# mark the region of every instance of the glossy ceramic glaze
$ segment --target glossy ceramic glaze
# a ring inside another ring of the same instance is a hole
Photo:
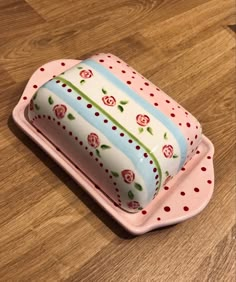
[[[139,74],[120,59],[110,54],[99,54],[77,64],[46,83],[37,90],[29,104],[28,115],[31,122],[37,128],[77,166],[98,186],[102,188],[106,195],[127,211],[134,212],[141,210],[149,204],[162,186],[166,185],[169,180],[178,173],[185,163],[194,155],[201,140],[201,127],[195,118],[157,87]]]

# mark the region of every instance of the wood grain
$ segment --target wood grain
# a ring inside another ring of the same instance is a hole
[[[235,121],[235,3],[231,0],[172,0],[168,1],[158,0],[85,1],[69,0],[53,1],[41,0],[0,0],[0,84],[1,88],[0,97],[1,108],[0,117],[0,281],[225,281],[235,281]],[[11,117],[11,112],[20,97],[29,77],[36,68],[48,61],[61,58],[84,58],[95,52],[112,52],[119,56],[154,82],[196,116],[202,124],[204,133],[213,141],[216,150],[214,159],[216,180],[214,196],[205,210],[196,217],[181,224],[160,230],[156,230],[139,237],[131,236],[107,215],[76,183],[27,137],[17,128]]]

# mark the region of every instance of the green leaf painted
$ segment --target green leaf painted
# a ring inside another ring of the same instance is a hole
[[[111,147],[107,145],[103,144],[102,146],[101,144],[101,149],[105,150],[106,149],[110,149]]]
[[[74,120],[75,118],[70,112],[67,116],[68,119],[70,120]]]
[[[124,110],[122,106],[120,105],[117,106],[120,111],[121,112],[125,111]]]
[[[127,101],[120,101],[121,106],[122,105],[125,105],[129,102]]]
[[[165,132],[164,135],[164,139],[167,140],[168,139],[167,134],[167,132]]]
[[[151,127],[147,127],[147,131],[152,135],[153,135],[153,131]]]
[[[103,87],[102,90],[103,94],[107,94],[107,92]]]
[[[134,195],[131,190],[129,191],[128,192],[128,196],[131,200],[134,199]]]
[[[48,102],[51,106],[54,102],[54,101],[51,96],[49,96],[48,101]]]
[[[113,171],[111,171],[111,174],[115,177],[119,177],[119,174],[117,172]]]
[[[76,68],[79,69],[79,70],[84,68],[80,66]]]
[[[96,149],[96,154],[100,159],[101,157],[100,153],[98,149]]]
[[[81,80],[80,83],[81,85],[85,83],[85,80]]]
[[[169,172],[167,170],[165,173],[167,177],[169,176]]]
[[[173,157],[174,158],[178,158],[178,155],[174,154]]]
[[[35,100],[37,96],[37,91],[33,96],[33,100]]]
[[[143,190],[142,186],[138,183],[135,183],[134,186],[138,191],[142,191]]]
[[[37,110],[41,109],[40,108],[37,104],[34,105],[36,109]]]
[[[144,131],[144,128],[140,127],[138,129],[140,134],[141,133]]]

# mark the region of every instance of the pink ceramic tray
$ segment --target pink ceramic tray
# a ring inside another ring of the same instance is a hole
[[[214,177],[213,160],[214,148],[211,142],[204,136],[196,154],[193,158],[164,188],[146,209],[134,214],[123,211],[118,207],[108,198],[77,168],[51,143],[39,132],[30,124],[25,115],[25,110],[36,89],[54,76],[56,76],[62,72],[78,63],[78,60],[59,60],[48,63],[40,68],[33,74],[28,83],[21,98],[13,112],[13,117],[18,126],[44,150],[82,187],[117,221],[126,229],[130,232],[136,235],[144,233],[150,230],[178,223],[192,217],[200,212],[205,208],[212,196],[214,185]]]

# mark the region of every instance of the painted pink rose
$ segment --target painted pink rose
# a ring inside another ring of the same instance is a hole
[[[67,110],[67,107],[66,106],[61,104],[58,104],[54,106],[53,109],[53,110],[55,114],[58,119],[62,119],[64,117]]]
[[[146,115],[144,115],[140,114],[136,116],[136,122],[141,126],[145,126],[150,122],[150,118]]]
[[[90,133],[87,138],[88,142],[91,147],[96,148],[100,145],[100,141],[98,135],[94,133]]]
[[[171,145],[164,145],[162,149],[162,151],[165,157],[167,158],[171,158],[173,155],[173,146]]]
[[[112,96],[104,96],[102,99],[103,103],[108,106],[115,106],[116,104],[116,99]]]
[[[29,107],[31,111],[34,109],[34,104],[32,98],[30,101]]]
[[[135,178],[135,175],[133,171],[131,170],[125,169],[127,170],[123,170],[121,173],[123,178],[125,182],[129,184],[133,182]]]
[[[92,71],[88,69],[89,70],[83,70],[80,72],[80,76],[85,79],[91,78],[93,76],[93,72]]]
[[[127,203],[127,206],[132,209],[136,209],[140,207],[140,203],[136,201],[131,201]]]

